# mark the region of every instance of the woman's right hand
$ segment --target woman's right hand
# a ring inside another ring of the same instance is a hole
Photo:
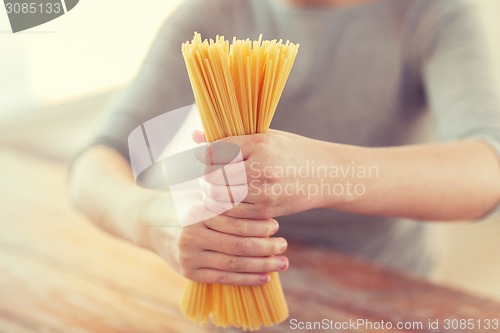
[[[234,285],[261,285],[267,283],[270,279],[269,273],[277,271],[285,271],[288,267],[288,259],[281,254],[287,249],[287,243],[285,239],[280,237],[270,237],[278,231],[278,223],[275,219],[257,220],[238,219],[221,215],[184,227],[178,225],[165,225],[165,221],[172,221],[175,212],[167,194],[155,194],[154,199],[150,199],[143,205],[139,216],[147,234],[145,238],[149,244],[141,244],[152,250],[163,258],[172,268],[185,277],[191,280],[201,282]]]

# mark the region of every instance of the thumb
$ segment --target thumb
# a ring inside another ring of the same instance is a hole
[[[194,130],[192,133],[192,138],[195,143],[202,143],[206,142],[205,132],[198,130]]]

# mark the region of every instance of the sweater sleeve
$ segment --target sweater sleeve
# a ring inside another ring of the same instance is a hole
[[[462,0],[427,1],[429,8],[424,9],[422,29],[418,33],[420,49],[421,69],[421,74],[428,103],[435,120],[440,137],[444,140],[453,140],[469,138],[480,138],[491,147],[500,159],[500,86],[495,80],[493,63],[489,56],[488,49],[479,19],[477,9],[472,1]],[[495,213],[500,213],[500,205],[498,205]]]
[[[164,113],[193,103],[194,99],[181,51],[181,44],[186,41],[191,40],[194,32],[197,31],[203,34],[207,31],[206,14],[200,11],[195,0],[188,0],[183,3],[172,15],[168,17],[159,31],[153,44],[138,73],[129,87],[124,90],[119,98],[110,105],[89,145],[105,145],[115,149],[128,159],[128,136],[137,126],[154,117]]]
[[[421,70],[424,88],[430,108],[436,122],[440,137],[444,140],[453,140],[474,137],[482,138],[493,148],[500,158],[500,87],[495,80],[493,64],[488,51],[483,32],[474,3],[466,0],[445,0],[434,2],[425,18],[424,28],[420,33],[420,48]]]

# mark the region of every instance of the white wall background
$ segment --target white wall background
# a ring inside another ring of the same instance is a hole
[[[154,0],[134,1],[112,0],[81,0],[77,7],[65,15],[46,24],[15,35],[11,33],[6,12],[2,5],[0,9],[0,120],[19,114],[25,110],[36,110],[36,106],[45,106],[59,103],[122,85],[126,85],[135,74],[157,30],[165,18],[182,0]],[[500,63],[500,0],[470,0],[479,2],[484,10],[484,24],[489,32],[492,51]],[[500,64],[496,70],[500,78]]]
[[[0,2],[0,119],[5,118],[36,106],[44,106],[62,102],[128,83],[138,69],[147,50],[163,20],[181,0],[156,0],[134,1],[112,0],[81,0],[76,7],[65,15],[45,24],[17,34],[12,34],[6,12]]]
[[[495,61],[495,71],[497,74],[497,76],[500,80],[500,0],[470,0],[478,2],[482,11],[483,24],[487,34],[492,54]]]

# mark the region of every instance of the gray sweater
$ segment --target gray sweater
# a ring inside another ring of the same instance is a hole
[[[213,38],[218,34],[231,38],[256,38],[261,34],[267,39],[285,39],[301,44],[299,54],[272,123],[271,127],[326,141],[365,146],[392,146],[475,137],[483,138],[500,154],[500,105],[498,92],[491,77],[491,65],[472,3],[464,0],[380,0],[364,5],[345,7],[301,7],[290,5],[283,0],[188,0],[165,23],[135,80],[118,103],[114,105],[92,144],[110,145],[127,157],[127,137],[136,126],[160,114],[193,103],[192,91],[180,50],[181,43],[191,39],[194,31],[201,32],[203,37]],[[326,210],[315,210],[280,218],[281,232],[290,242],[297,241],[331,248],[420,274],[427,274],[433,269],[435,254],[432,225],[391,218],[363,216]]]

